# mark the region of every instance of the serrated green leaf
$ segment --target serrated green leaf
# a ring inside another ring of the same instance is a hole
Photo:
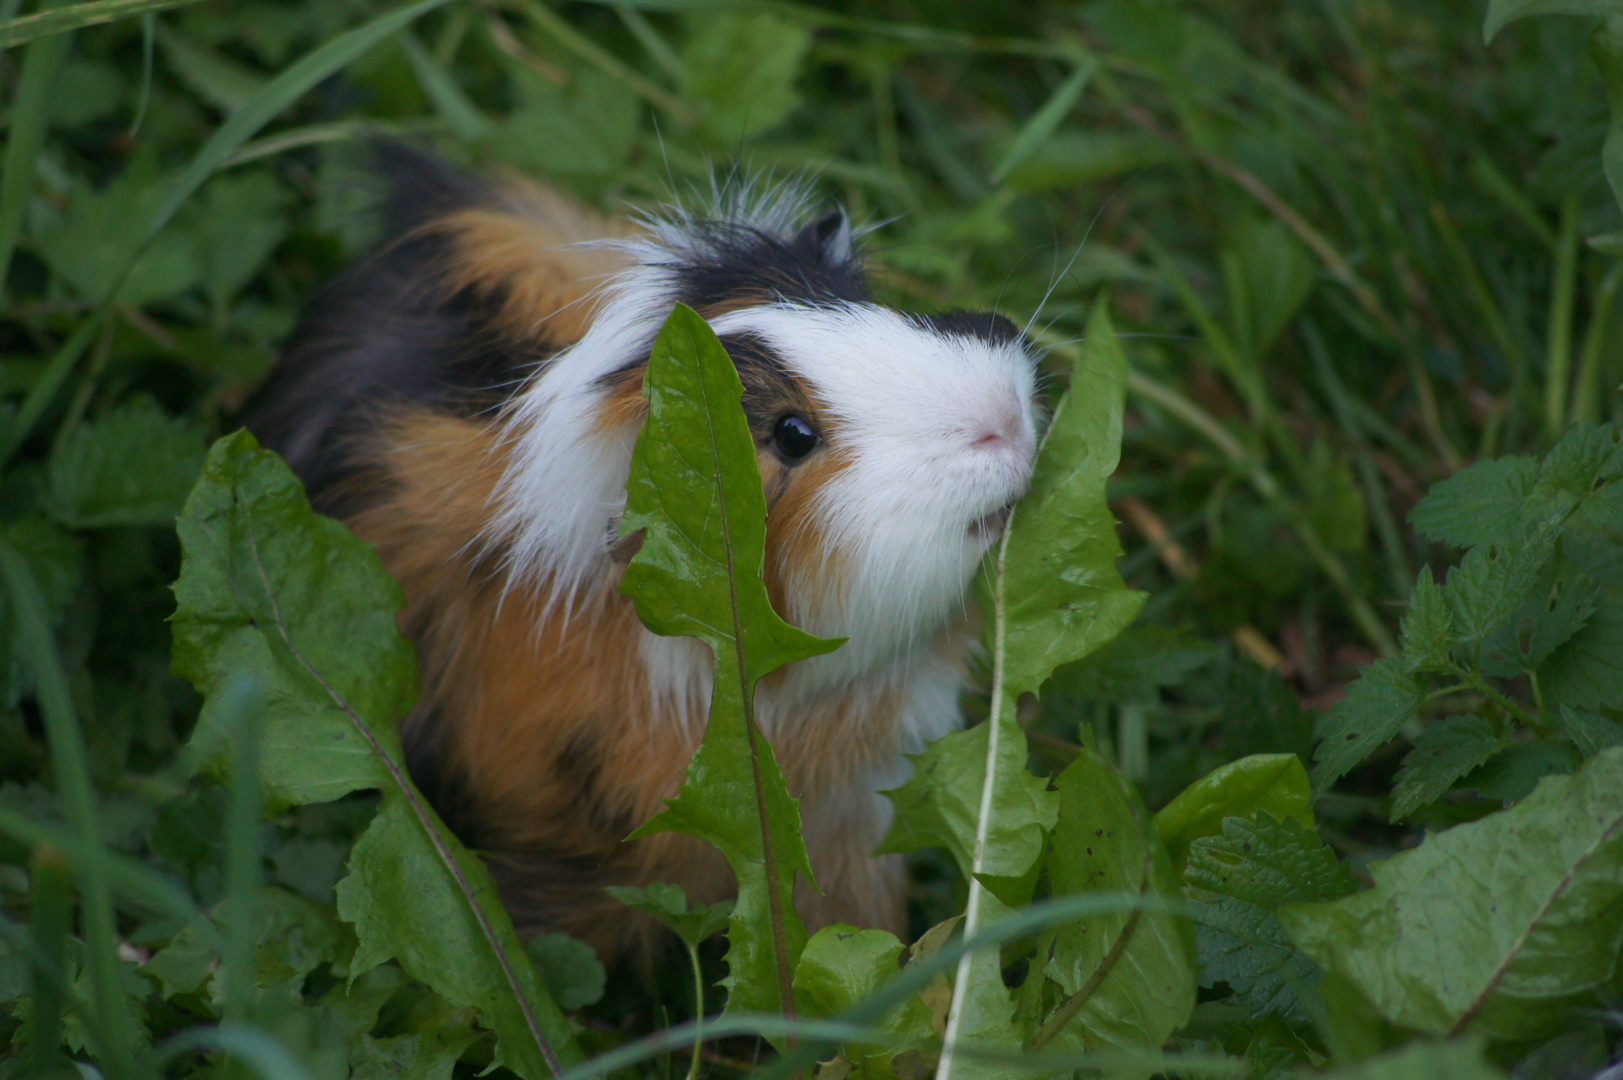
[[[564,933],[543,933],[531,938],[524,947],[553,998],[562,1010],[571,1011],[596,1003],[604,993],[606,974],[603,965],[590,945]]]
[[[1253,819],[1231,818],[1224,821],[1222,835],[1203,837],[1192,846],[1183,879],[1194,902],[1190,915],[1195,924],[1202,987],[1226,982],[1238,1001],[1258,1017],[1272,1013],[1299,1020],[1308,1014],[1303,1002],[1319,975],[1314,963],[1292,945],[1276,913],[1285,904],[1341,899],[1358,890],[1357,878],[1315,834],[1293,819],[1277,820],[1261,811]]]
[[[1610,985],[1623,941],[1623,748],[1597,754],[1572,777],[1550,777],[1515,807],[1427,837],[1419,847],[1369,866],[1375,887],[1341,901],[1284,908],[1280,916],[1293,940],[1319,964],[1348,978],[1387,1020],[1421,1032],[1444,1034],[1464,1027],[1497,1038],[1529,1038],[1557,1030],[1564,1014]]]
[[[1554,649],[1538,670],[1540,687],[1547,702],[1588,709],[1623,707],[1623,605],[1613,601],[1602,604],[1570,638]]]
[[[1446,1041],[1419,1041],[1348,1067],[1321,1074],[1324,1080],[1503,1080],[1504,1074],[1487,1060],[1483,1040],[1469,1039]]]
[[[753,702],[757,680],[788,662],[827,653],[842,643],[813,637],[784,622],[772,607],[761,575],[765,556],[765,505],[752,437],[741,407],[742,385],[732,360],[704,319],[679,303],[655,340],[643,385],[650,406],[632,457],[621,535],[644,531],[644,542],[626,570],[620,589],[632,598],[643,624],[657,634],[694,636],[709,645],[715,658],[714,688],[705,736],[691,762],[682,786],[662,811],[632,835],[677,831],[700,837],[723,851],[740,887],[728,932],[728,1011],[778,1011],[806,936],[791,899],[796,873],[812,881],[795,800],[790,797],[770,744],[754,725]],[[784,934],[780,958],[774,923]]]
[[[687,896],[679,885],[657,881],[646,888],[626,886],[606,886],[603,891],[625,904],[649,914],[674,932],[688,946],[696,946],[722,929],[726,925],[733,906],[733,901],[725,901],[690,909]]]
[[[267,169],[255,169],[216,176],[203,188],[187,219],[197,239],[199,253],[204,268],[203,289],[218,310],[224,307],[250,281],[290,229],[286,208],[290,200],[289,193]]]
[[[796,970],[793,989],[805,1015],[831,1019],[839,1016],[898,976],[903,945],[888,931],[858,929],[841,923],[823,928],[808,941]],[[894,1036],[889,1045],[846,1044],[840,1053],[865,1080],[895,1080],[897,1074],[891,1063],[897,1054],[933,1041],[932,1009],[915,994],[871,1025]]]
[[[1452,618],[1454,642],[1470,647],[1485,640],[1519,609],[1553,553],[1558,524],[1549,518],[1517,526],[1498,538],[1473,547],[1459,565],[1450,569],[1442,592]]]
[[[1596,610],[1600,589],[1599,583],[1582,571],[1573,570],[1558,578],[1536,609],[1526,639],[1526,646],[1519,651],[1518,663],[1524,671],[1535,671],[1559,647],[1576,635],[1587,623]]]
[[[362,1035],[350,1052],[350,1080],[451,1080],[455,1064],[465,1051],[479,1036],[471,1031],[436,1031],[382,1038]]]
[[[1582,755],[1586,758],[1614,746],[1623,745],[1623,724],[1599,714],[1563,705],[1558,709],[1557,720],[1559,728],[1574,744]]]
[[[1513,744],[1500,751],[1462,781],[1462,786],[1475,788],[1481,797],[1500,800],[1506,807],[1519,801],[1535,790],[1539,782],[1546,776],[1571,774],[1583,760],[1575,746],[1565,740],[1547,739]]]
[[[1127,365],[1105,303],[1094,306],[1069,390],[1056,409],[1038,455],[1028,493],[1016,507],[1009,523],[1000,596],[1006,607],[1006,637],[1003,687],[1011,702],[1027,691],[1037,692],[1059,666],[1082,659],[1120,634],[1141,611],[1147,595],[1127,588],[1116,566],[1122,553],[1114,519],[1105,500],[1105,484],[1119,463]]]
[[[1280,819],[1291,818],[1312,829],[1314,825],[1311,784],[1300,759],[1295,754],[1257,754],[1223,765],[1184,790],[1154,816],[1153,823],[1170,856],[1175,872],[1181,874],[1191,845],[1198,838],[1221,834],[1225,817],[1248,818],[1263,810]]]
[[[1463,548],[1502,538],[1516,523],[1523,503],[1532,492],[1538,476],[1538,461],[1530,456],[1513,455],[1479,462],[1433,485],[1411,511],[1410,520],[1419,532],[1431,540]]]
[[[784,122],[800,100],[794,85],[812,37],[805,26],[770,13],[718,13],[693,16],[688,22],[689,36],[682,54],[682,90],[684,98],[706,106],[704,126],[731,146]]]
[[[1564,498],[1573,502],[1587,498],[1607,482],[1623,474],[1623,432],[1614,426],[1581,425],[1568,430],[1542,460],[1534,492],[1547,505]]]
[[[273,806],[327,801],[356,790],[381,789],[383,804],[350,855],[350,873],[337,887],[339,914],[354,925],[360,943],[350,973],[356,977],[391,957],[454,1004],[475,1006],[498,1038],[496,1060],[530,1080],[548,1072],[509,976],[561,1060],[579,1060],[571,1031],[523,952],[487,871],[442,825],[404,775],[395,724],[415,700],[417,683],[413,653],[395,625],[401,594],[370,549],[336,521],[315,514],[287,465],[241,432],[216,442],[179,522],[183,559],[173,626],[176,672],[189,678],[206,700],[193,741],[194,752],[218,769],[224,755],[220,689],[238,672],[251,672],[265,692],[266,714],[260,775]]]
[[[1395,776],[1390,820],[1394,823],[1437,800],[1461,778],[1485,762],[1502,747],[1503,742],[1488,722],[1480,717],[1468,714],[1446,718],[1430,725],[1419,736]]]
[[[1047,1043],[1050,1047],[1095,1050],[1156,1050],[1190,1018],[1196,1000],[1195,970],[1188,921],[1165,911],[1121,912],[1105,914],[1058,927],[1038,953],[1048,961],[1029,978],[1052,978],[1065,1000],[1092,986],[1084,1002]],[[1060,809],[1047,866],[1054,896],[1090,891],[1136,893],[1143,896],[1177,896],[1177,877],[1133,787],[1103,758],[1086,749],[1056,780]],[[1065,1005],[1034,1020],[1043,1028]],[[1105,963],[1111,965],[1102,982],[1095,975]]]
[[[1441,589],[1437,585],[1429,567],[1422,567],[1410,597],[1409,606],[1401,620],[1401,640],[1404,660],[1413,670],[1424,671],[1446,670],[1449,666],[1452,643],[1452,619]]]
[[[560,87],[524,69],[514,68],[513,79],[521,100],[491,142],[493,151],[509,164],[569,176],[610,177],[623,168],[636,142],[641,107],[635,94],[621,82],[593,70],[573,71],[568,86]]]
[[[201,430],[184,419],[168,417],[150,398],[138,397],[118,406],[102,417],[82,424],[54,448],[47,466],[48,502],[53,517],[69,525],[81,528],[115,525],[167,524],[177,518],[203,465],[205,446]]]
[[[1325,717],[1320,728],[1313,777],[1314,786],[1321,792],[1397,733],[1423,699],[1424,687],[1400,658],[1383,658],[1365,667],[1357,680],[1349,685],[1347,694]]]
[[[1618,0],[1490,0],[1484,23],[1483,34],[1484,43],[1490,42],[1500,29],[1512,21],[1536,15],[1568,15],[1605,17],[1610,13],[1623,10],[1623,3]]]

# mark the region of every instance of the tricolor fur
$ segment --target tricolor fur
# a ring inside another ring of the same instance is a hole
[[[889,824],[889,803],[876,793],[906,778],[905,754],[953,729],[972,629],[965,588],[1011,503],[1025,489],[1034,448],[1034,361],[1019,331],[992,314],[904,314],[871,301],[843,213],[806,223],[798,193],[727,185],[707,209],[622,221],[601,219],[540,188],[481,184],[408,149],[381,147],[390,243],[329,285],[313,302],[276,373],[249,408],[249,425],[303,475],[319,508],[338,515],[376,548],[408,597],[402,624],[418,648],[425,693],[402,727],[411,771],[466,842],[486,853],[521,931],[567,930],[614,957],[645,936],[647,928],[600,891],[602,885],[676,881],[705,903],[728,894],[731,876],[717,853],[680,834],[622,842],[674,792],[704,723],[712,666],[704,645],[648,634],[617,587],[628,552],[617,531],[632,447],[645,409],[640,382],[654,336],[678,300],[709,319],[739,368],[768,508],[767,588],[781,615],[813,633],[851,639],[833,654],[792,665],[762,681],[756,713],[801,804],[808,849],[824,895],[796,893],[812,928],[835,919],[902,930],[904,873],[895,858],[870,855]],[[785,415],[815,431],[815,448],[796,459],[780,436]]]

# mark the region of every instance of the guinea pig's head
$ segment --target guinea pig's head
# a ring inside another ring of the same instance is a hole
[[[630,452],[643,411],[640,388],[652,337],[676,300],[687,303],[708,320],[737,366],[767,507],[766,582],[780,615],[813,634],[849,638],[846,646],[814,662],[818,684],[849,678],[905,657],[963,610],[970,580],[1029,481],[1036,445],[1036,369],[1031,347],[1015,325],[995,314],[963,311],[934,316],[901,312],[873,302],[852,248],[850,228],[842,212],[800,226],[780,201],[740,213],[736,201],[730,214],[645,221],[645,234],[623,244],[632,266],[606,291],[591,329],[537,381],[520,482],[552,473],[531,499],[511,484],[512,505],[542,508],[516,536],[544,537],[583,517],[590,523],[574,549],[611,547]],[[590,578],[584,562],[559,574],[568,583]],[[582,400],[593,404],[581,415],[566,406]],[[563,512],[558,493],[579,504]]]

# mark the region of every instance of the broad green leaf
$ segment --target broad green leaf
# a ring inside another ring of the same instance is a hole
[[[1410,519],[1417,531],[1431,540],[1463,548],[1502,538],[1516,523],[1522,506],[1537,480],[1539,467],[1536,459],[1528,456],[1514,455],[1479,462],[1433,485],[1411,511]]]
[[[537,969],[554,1000],[564,1010],[571,1011],[593,1004],[602,998],[606,977],[605,969],[591,946],[567,934],[559,933],[543,933],[531,938],[525,945],[525,949]]]
[[[1017,504],[1010,521],[999,592],[1006,611],[1003,688],[1010,701],[1040,688],[1060,665],[1075,662],[1110,642],[1132,622],[1145,603],[1146,594],[1126,588],[1116,565],[1121,553],[1115,521],[1105,500],[1105,485],[1119,461],[1127,365],[1105,304],[1099,303],[1091,315],[1068,393],[1057,407],[1039,452],[1028,494]]]
[[[370,549],[336,521],[315,514],[286,464],[243,431],[215,443],[179,523],[183,560],[173,625],[176,672],[189,678],[206,699],[192,745],[217,770],[224,757],[220,689],[238,672],[253,673],[266,697],[261,781],[273,806],[327,801],[360,789],[382,790],[382,805],[351,853],[349,875],[337,886],[339,914],[354,925],[360,943],[350,970],[355,977],[391,958],[454,1004],[475,1006],[498,1038],[496,1060],[530,1080],[545,1076],[548,1067],[529,1027],[528,1010],[562,1061],[579,1060],[570,1029],[524,954],[486,868],[447,831],[404,775],[395,724],[415,700],[417,683],[413,653],[395,625],[402,595]]]
[[[1134,912],[1114,912],[1061,925],[1038,952],[1049,959],[1028,978],[1048,978],[1058,985],[1061,1006],[1033,1019],[1037,1030],[1050,1026],[1068,1005],[1075,1010],[1046,1045],[1091,1050],[1155,1050],[1188,1020],[1195,1005],[1195,967],[1187,919],[1162,911]],[[1133,787],[1102,757],[1086,749],[1056,780],[1061,805],[1047,867],[1054,896],[1092,891],[1136,893],[1142,896],[1178,895],[1178,879]],[[1079,1008],[1072,999],[1085,992]]]
[[[1599,583],[1581,571],[1573,570],[1558,578],[1549,592],[1536,607],[1525,637],[1525,647],[1518,648],[1517,662],[1523,671],[1537,670],[1553,652],[1581,631],[1595,612],[1600,591]],[[1523,627],[1517,625],[1517,638],[1521,639]]]
[[[1500,800],[1506,806],[1518,802],[1535,790],[1539,782],[1546,776],[1571,774],[1584,759],[1572,743],[1558,738],[1517,743],[1502,749],[1479,768],[1464,778],[1460,786],[1475,788],[1481,797]]]
[[[902,943],[888,931],[859,929],[839,923],[823,928],[809,940],[795,972],[794,987],[797,1001],[805,1014],[817,1018],[837,1018],[899,975]],[[915,994],[885,1014],[874,1026],[895,1036],[890,1045],[846,1044],[840,1053],[865,1079],[892,1080],[897,1075],[890,1063],[897,1053],[933,1041],[932,1010]]]
[[[1319,964],[1351,981],[1388,1021],[1438,1035],[1466,1027],[1496,1038],[1530,1038],[1558,1029],[1563,1015],[1611,984],[1623,938],[1623,748],[1596,754],[1574,776],[1546,778],[1532,795],[1510,809],[1428,836],[1417,848],[1369,865],[1375,887],[1341,901],[1284,908],[1280,915],[1293,940]]]
[[[204,266],[203,289],[217,308],[223,308],[251,280],[288,231],[289,222],[286,210],[290,194],[267,169],[254,169],[215,177],[202,189],[190,221],[197,238],[199,256]]]
[[[1558,709],[1558,726],[1586,758],[1614,746],[1623,745],[1623,723],[1598,714],[1563,705]]]
[[[800,101],[794,85],[811,38],[808,28],[770,13],[719,13],[692,16],[688,23],[689,35],[682,54],[683,73],[681,83],[684,98],[706,107],[704,126],[731,147],[784,121]]]
[[[1623,4],[1615,0],[1587,0],[1605,13],[1605,21],[1596,31],[1589,41],[1589,54],[1602,79],[1610,109],[1610,119],[1602,150],[1603,170],[1616,202],[1623,207]]]
[[[1114,703],[1136,703],[1156,700],[1160,687],[1177,684],[1190,672],[1211,662],[1220,654],[1214,647],[1194,641],[1187,636],[1155,624],[1135,624],[1081,660],[1058,669],[1046,690],[1050,695],[1055,692]]]
[[[1453,633],[1451,615],[1429,567],[1422,567],[1410,597],[1409,606],[1401,621],[1401,640],[1404,660],[1413,669],[1419,671],[1446,670],[1450,664]]]
[[[1348,1067],[1321,1074],[1324,1080],[1502,1080],[1505,1074],[1487,1060],[1482,1039],[1467,1039],[1446,1041],[1416,1041],[1408,1045]]]
[[[635,93],[623,83],[595,70],[572,71],[568,86],[560,87],[525,69],[514,67],[512,77],[519,94],[519,106],[510,114],[491,143],[494,152],[512,165],[568,176],[607,178],[624,168],[635,144],[641,109]]]
[[[54,517],[69,525],[82,528],[115,525],[167,524],[177,518],[202,467],[205,453],[203,434],[187,420],[170,417],[149,398],[140,397],[120,405],[103,416],[80,425],[53,449],[47,468],[49,507]]]
[[[1437,800],[1459,780],[1493,756],[1504,744],[1487,720],[1469,714],[1445,718],[1430,725],[1419,736],[1395,775],[1390,820],[1394,823]]]
[[[1548,453],[1540,464],[1539,475],[1534,491],[1546,506],[1564,498],[1573,502],[1587,498],[1607,482],[1623,474],[1623,431],[1614,426],[1583,425],[1569,429]]]
[[[1293,754],[1256,754],[1224,765],[1192,784],[1154,815],[1153,824],[1170,857],[1175,871],[1181,873],[1191,844],[1198,838],[1221,834],[1225,817],[1249,818],[1263,810],[1280,819],[1291,818],[1310,828],[1314,827],[1311,784],[1299,757]]]
[[[1332,708],[1322,721],[1315,755],[1314,786],[1322,792],[1381,745],[1395,736],[1423,699],[1424,687],[1401,658],[1385,658],[1368,665],[1348,688],[1347,695]]]
[[[1307,1014],[1302,1000],[1320,975],[1313,963],[1291,943],[1276,913],[1285,904],[1339,899],[1355,892],[1359,885],[1350,868],[1295,819],[1277,820],[1263,810],[1251,820],[1234,817],[1224,820],[1221,835],[1201,837],[1191,848],[1183,879],[1190,893],[1200,964],[1200,984],[1208,988],[1225,981],[1238,1001],[1258,1016],[1273,1013],[1298,1020]]]
[[[1572,636],[1551,652],[1538,671],[1540,687],[1547,701],[1586,709],[1623,707],[1623,605],[1613,601],[1601,605]]]
[[[657,634],[694,636],[709,645],[715,659],[714,687],[706,732],[677,795],[633,836],[674,830],[703,838],[724,853],[740,887],[729,931],[728,1011],[778,1011],[806,936],[791,899],[796,873],[813,880],[801,835],[797,802],[789,796],[770,744],[755,726],[753,704],[757,680],[788,662],[827,653],[842,643],[813,637],[784,622],[772,608],[762,577],[765,554],[765,505],[752,437],[741,407],[742,385],[733,362],[703,318],[678,303],[655,341],[643,385],[650,407],[632,456],[621,535],[644,531],[644,541],[626,571],[620,590],[632,598],[643,624]],[[784,935],[780,957],[774,924]]]
[[[452,1080],[454,1066],[463,1053],[479,1036],[472,1031],[451,1029],[447,1031],[436,1030],[384,1038],[362,1035],[352,1048],[350,1056],[350,1080]]]
[[[687,945],[693,948],[726,926],[733,904],[731,900],[709,905],[702,905],[690,911],[688,898],[679,885],[657,881],[645,888],[626,886],[605,886],[604,891],[624,904],[645,912],[673,931]]]

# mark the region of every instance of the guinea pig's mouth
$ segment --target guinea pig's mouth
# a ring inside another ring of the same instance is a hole
[[[1008,522],[1017,499],[1015,499],[996,510],[984,515],[972,522],[969,528],[970,535],[981,540],[995,539],[1001,534]]]

